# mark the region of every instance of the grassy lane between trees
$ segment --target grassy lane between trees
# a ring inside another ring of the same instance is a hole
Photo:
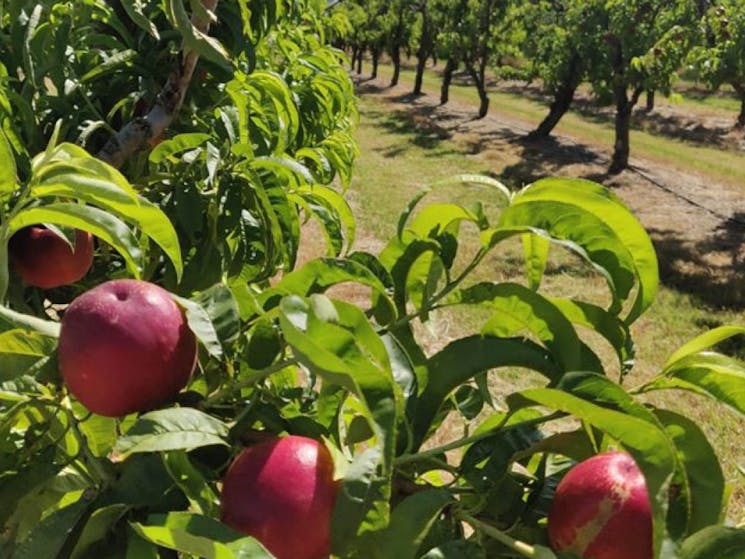
[[[500,169],[490,168],[493,163],[481,154],[469,155],[453,140],[442,140],[434,146],[417,145],[415,131],[375,95],[362,95],[361,100],[361,120],[356,136],[361,151],[349,195],[358,220],[358,247],[378,246],[395,232],[397,215],[404,209],[406,203],[423,188],[453,174],[491,171],[499,174]],[[663,287],[652,309],[633,325],[633,337],[637,342],[636,365],[624,384],[634,387],[657,371],[671,353],[686,341],[716,325],[745,322],[744,313],[706,308],[691,296]],[[722,413],[720,408],[683,393],[669,393],[662,404],[693,418],[705,429],[724,464],[726,479],[734,486],[729,515],[739,522],[745,521],[745,453],[741,443],[740,420],[733,414]],[[603,302],[607,292],[603,280],[578,262],[554,249],[544,285],[555,295],[573,296],[581,283],[582,296]],[[454,338],[476,327],[484,317],[473,313],[451,313],[439,311],[438,315],[422,334],[430,351],[437,350]],[[473,282],[487,279],[503,281],[523,278],[520,246],[515,243],[495,254],[478,270]],[[502,371],[490,377],[498,406],[500,395],[541,380],[522,371]],[[455,196],[461,204],[467,196],[477,197],[476,193],[443,189],[428,195],[442,199]],[[538,104],[507,95],[517,107],[529,107]],[[612,351],[608,347],[602,356],[607,363],[612,363]],[[600,127],[586,122],[586,129],[593,130]],[[745,349],[731,347],[727,350],[745,353]],[[476,237],[467,250],[476,250]],[[673,143],[651,138],[662,145]],[[452,430],[460,429],[461,425],[453,425]],[[583,277],[581,282],[575,281],[578,275]]]
[[[745,194],[745,156],[735,152],[700,146],[631,129],[631,159],[642,157],[685,173],[693,173],[706,175],[716,182],[739,189]],[[590,118],[571,110],[561,120],[554,133],[600,149],[610,155],[614,139],[613,122],[602,117]],[[491,114],[504,114],[512,118],[525,121],[527,129],[537,126],[547,113],[547,105],[532,99],[528,96],[491,89],[489,93],[491,100]],[[451,100],[473,105],[475,117],[479,102],[478,94],[475,88],[454,82],[451,87]],[[424,91],[433,94],[439,94],[440,76],[436,70],[427,70],[424,77]],[[711,109],[712,101],[700,100],[685,96],[681,104],[685,107]],[[400,83],[408,89],[415,77],[412,69],[403,67]],[[382,64],[379,69],[379,78],[388,81],[393,68]],[[716,109],[729,108],[730,104],[725,102],[724,106],[717,104]],[[732,121],[736,116],[736,112],[732,113]]]

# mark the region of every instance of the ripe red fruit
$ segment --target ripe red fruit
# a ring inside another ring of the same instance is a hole
[[[330,554],[330,532],[331,518],[339,486],[333,479],[334,465],[328,449],[316,440],[299,436],[288,436],[283,438],[273,438],[244,449],[230,466],[224,479],[221,495],[222,521],[239,532],[255,537],[278,559],[323,559]]]
[[[40,225],[25,227],[17,232],[11,237],[8,245],[9,253],[14,268],[23,281],[29,285],[47,289],[69,284],[80,280],[90,269],[93,259],[93,237],[90,233],[76,229],[74,251],[66,241],[55,232]]]
[[[632,457],[624,452],[606,452],[579,463],[569,471],[559,484],[548,518],[548,533],[551,546],[557,551],[571,551],[583,559],[653,559],[653,532],[651,507],[644,477]]]
[[[74,300],[64,313],[59,341],[58,357],[61,373],[71,393],[89,410],[101,415],[113,417],[154,408],[172,399],[187,383],[196,365],[197,350],[196,339],[189,327],[183,312],[166,290],[152,283],[136,280],[114,280],[102,284],[86,292]]]

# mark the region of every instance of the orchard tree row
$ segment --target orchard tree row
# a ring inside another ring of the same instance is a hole
[[[675,352],[660,370],[642,379],[632,377],[635,349],[630,326],[652,306],[659,282],[656,254],[646,231],[613,193],[590,181],[547,178],[514,193],[489,177],[465,175],[426,188],[401,211],[396,232],[377,253],[354,250],[355,220],[344,194],[354,168],[356,102],[344,55],[330,40],[348,40],[362,28],[321,0],[96,0],[42,1],[12,0],[0,4],[0,557],[15,559],[309,559],[340,558],[741,559],[745,532],[727,506],[735,472],[725,472],[703,429],[683,414],[655,406],[649,394],[682,389],[745,418],[745,363],[717,351],[721,343],[745,333],[745,326],[723,326],[704,333]],[[599,280],[607,287],[599,298],[583,299],[596,290],[572,286],[573,296],[545,292],[544,281],[555,251],[567,251],[582,267],[577,282]],[[474,329],[433,349],[421,341],[428,321],[472,311]],[[524,280],[503,282],[495,248],[509,242],[523,244]],[[450,16],[478,30],[469,38],[477,45],[503,17],[462,6]],[[297,255],[310,219],[318,222],[327,253],[299,265]],[[499,398],[491,391],[491,376],[504,367],[533,380]],[[483,81],[491,48],[481,45],[476,56],[459,61]],[[455,190],[452,201],[426,198],[443,185]]]
[[[443,60],[441,103],[448,102],[448,91],[454,72],[461,68],[470,78],[480,94],[479,118],[487,114],[489,103],[486,84],[487,76],[498,79],[518,76],[525,80],[539,79],[552,99],[549,113],[531,134],[532,139],[548,136],[572,104],[578,85],[588,83],[601,103],[615,105],[615,143],[610,172],[618,172],[627,167],[630,149],[629,134],[632,111],[645,93],[649,110],[653,107],[655,91],[669,95],[674,80],[683,67],[692,67],[695,76],[714,90],[726,84],[734,90],[742,105],[735,126],[745,128],[745,0],[611,0],[537,0],[528,2],[508,0],[345,0],[335,8],[350,18],[355,31],[344,42],[359,73],[364,52],[369,52],[373,63],[372,76],[376,77],[379,58],[385,52],[395,66],[391,86],[398,84],[402,50],[417,57],[414,94],[421,93],[423,72],[428,59]]]

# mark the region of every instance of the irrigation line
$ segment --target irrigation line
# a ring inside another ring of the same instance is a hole
[[[691,205],[704,211],[716,217],[745,227],[745,221],[736,218],[732,216],[728,216],[705,206],[694,200],[684,195],[679,193],[648,175],[639,168],[633,165],[629,165],[629,170],[639,175],[645,180],[660,189],[686,202]]]

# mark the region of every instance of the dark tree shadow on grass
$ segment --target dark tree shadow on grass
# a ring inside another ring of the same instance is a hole
[[[543,177],[561,175],[564,168],[571,165],[602,166],[607,164],[605,158],[586,146],[579,144],[562,142],[552,137],[539,140],[527,140],[524,136],[512,137],[511,143],[520,147],[520,161],[505,168],[499,178],[508,185],[519,186],[533,182]],[[593,171],[585,174],[581,177],[598,182],[604,182],[609,175]]]
[[[632,129],[645,131],[651,134],[671,139],[680,140],[703,146],[732,147],[731,136],[737,113],[733,111],[731,120],[726,118],[718,119],[716,123],[703,124],[697,115],[690,116],[681,112],[657,111],[647,112],[642,102],[635,108],[632,118]],[[572,102],[572,110],[588,120],[607,127],[614,125],[614,109],[612,105],[605,105],[590,97],[579,97]],[[512,84],[510,85],[498,84],[498,90],[504,92],[525,97],[545,105],[547,110],[552,98],[537,85]]]
[[[405,152],[409,143],[425,149],[434,149],[439,147],[442,142],[452,137],[452,132],[437,123],[431,116],[432,108],[425,106],[414,106],[408,110],[395,110],[388,112],[381,112],[369,113],[374,120],[375,125],[392,134],[411,137],[409,141],[394,148],[390,148],[383,151],[386,157],[395,157]]]
[[[695,243],[683,238],[668,230],[652,229],[648,230],[658,254],[660,277],[663,284],[682,293],[689,294],[701,304],[713,308],[728,308],[734,310],[745,310],[745,213],[736,213],[730,218],[722,222],[711,237]]]

